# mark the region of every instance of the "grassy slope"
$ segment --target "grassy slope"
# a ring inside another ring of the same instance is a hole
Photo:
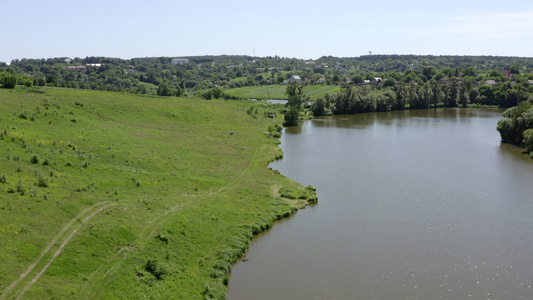
[[[230,89],[226,89],[225,92],[230,95],[247,99],[288,99],[285,93],[287,87],[283,85],[270,85],[268,86],[257,86],[245,87]],[[320,85],[315,85],[311,86],[305,86],[304,91],[305,95],[309,96],[312,101],[320,97],[322,97],[327,93],[332,94],[340,92],[340,87],[336,86]]]
[[[297,188],[298,184],[266,168],[268,161],[278,154],[277,140],[270,137],[266,129],[277,121],[263,117],[263,112],[273,110],[264,103],[148,97],[102,92],[61,89],[48,89],[45,94],[0,90],[0,176],[7,179],[0,187],[0,298],[11,299],[24,292],[23,298],[62,298],[85,299],[110,298],[196,299],[206,297],[223,298],[231,262],[237,260],[254,232],[264,230],[275,220],[294,211],[286,202],[274,196],[274,187],[283,186]],[[251,104],[258,107],[259,117],[254,119],[246,113]],[[41,270],[46,270],[34,284],[28,284]],[[19,277],[35,261],[35,267],[25,276]],[[48,268],[44,269],[56,251],[58,255]],[[31,162],[33,155],[39,159],[37,165]]]

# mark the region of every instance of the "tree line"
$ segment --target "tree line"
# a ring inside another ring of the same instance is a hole
[[[104,57],[29,59],[13,60],[10,64],[0,63],[0,69],[17,75],[17,84],[114,91],[147,94],[171,95],[175,96],[198,95],[214,88],[232,88],[246,86],[271,85],[280,84],[293,75],[299,75],[306,84],[315,84],[319,82],[332,85],[361,85],[365,81],[377,77],[383,78],[383,85],[387,87],[413,83],[424,84],[444,78],[468,77],[478,82],[493,80],[500,84],[507,82],[510,72],[515,81],[522,82],[533,79],[533,58],[482,56],[427,56],[405,55],[371,55],[349,58],[325,56],[315,60],[307,60],[275,56],[261,57],[220,55],[222,56],[198,56],[188,57],[189,62],[184,64],[172,64],[172,57],[153,57],[126,59]]]
[[[466,107],[473,104],[506,108],[515,106],[524,101],[532,100],[531,89],[528,84],[508,83],[500,85],[490,86],[485,85],[481,86],[474,85],[472,81],[465,80],[461,82],[451,82],[447,83],[429,82],[421,85],[416,83],[389,87],[364,86],[360,87],[345,85],[338,94],[327,95],[314,101],[311,106],[314,115],[319,116],[327,114],[349,114],[369,112],[383,112],[407,109],[418,109],[442,107]]]

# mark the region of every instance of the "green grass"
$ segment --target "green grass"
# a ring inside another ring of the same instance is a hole
[[[186,299],[223,298],[231,266],[245,250],[253,234],[269,228],[275,220],[289,215],[296,210],[276,194],[276,188],[301,189],[300,185],[267,168],[268,162],[280,154],[275,127],[282,120],[266,118],[266,114],[277,109],[265,103],[250,101],[228,101],[154,97],[105,92],[62,89],[51,89],[38,93],[19,89],[0,91],[0,299],[39,299],[46,298],[69,299]],[[42,275],[34,284],[29,283],[42,271]],[[248,114],[252,105],[255,114]]]
[[[232,96],[238,97],[246,99],[289,99],[285,93],[286,89],[285,85],[266,85],[264,86],[242,87],[241,88],[225,89],[224,92]],[[327,93],[332,94],[340,92],[340,86],[318,85],[314,85],[312,86],[306,86],[304,89],[304,93],[312,100],[322,97]]]

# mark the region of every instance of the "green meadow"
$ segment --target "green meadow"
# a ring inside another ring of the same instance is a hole
[[[288,99],[288,96],[285,94],[286,90],[286,86],[282,85],[265,85],[263,86],[252,86],[228,89],[224,89],[224,92],[229,95],[245,99]],[[309,86],[305,86],[303,90],[306,95],[312,100],[323,97],[327,94],[332,94],[339,93],[341,89],[340,86],[318,85],[313,85]]]
[[[254,235],[269,228],[275,220],[288,216],[298,210],[285,198],[316,199],[313,188],[306,188],[268,168],[269,161],[282,156],[278,139],[282,121],[280,107],[257,101],[233,101],[144,96],[107,92],[66,89],[18,89],[0,91],[0,299],[223,299],[232,264],[240,258]],[[268,113],[277,113],[278,119],[267,118]]]

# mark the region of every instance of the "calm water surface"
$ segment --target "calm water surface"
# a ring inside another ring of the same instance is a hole
[[[248,260],[234,266],[228,290],[228,299],[533,299],[533,163],[518,150],[500,142],[499,134],[495,128],[502,110],[476,109],[440,109],[327,117],[304,122],[300,127],[287,129],[281,139],[285,158],[272,164],[273,168],[304,185],[312,185],[317,188],[320,204],[299,211],[295,216],[278,223],[269,231],[255,238],[246,256]]]

